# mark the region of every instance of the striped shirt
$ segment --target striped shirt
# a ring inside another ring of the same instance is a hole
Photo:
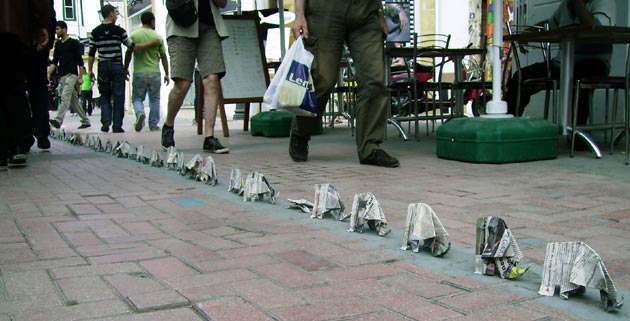
[[[106,24],[102,24],[93,29],[90,38],[90,45],[89,56],[93,58],[98,50],[99,55],[98,58],[99,62],[104,61],[113,61],[122,62],[122,57],[121,44],[123,44],[131,50],[134,46],[134,44],[128,36],[126,31],[122,28],[111,23]]]

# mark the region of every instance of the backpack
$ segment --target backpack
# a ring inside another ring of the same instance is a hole
[[[166,0],[166,7],[169,15],[174,22],[174,23],[183,27],[187,27],[192,25],[197,21],[198,15],[197,10],[195,6],[194,0]]]

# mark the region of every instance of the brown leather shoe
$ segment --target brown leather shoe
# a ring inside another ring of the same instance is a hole
[[[361,164],[383,167],[395,168],[400,166],[399,160],[391,156],[381,149],[374,149],[370,155],[360,161]]]
[[[289,145],[289,154],[293,161],[298,162],[303,162],[307,161],[308,157],[308,143],[311,137],[305,137],[291,133]]]

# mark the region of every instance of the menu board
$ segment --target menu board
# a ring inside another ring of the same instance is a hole
[[[226,69],[226,74],[221,81],[224,101],[228,103],[243,102],[261,102],[269,82],[269,77],[266,64],[266,60],[262,43],[262,33],[256,16],[245,15],[241,16],[224,16],[224,20],[230,37],[222,41],[222,46]]]

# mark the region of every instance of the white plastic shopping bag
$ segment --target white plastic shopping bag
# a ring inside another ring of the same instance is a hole
[[[269,104],[271,108],[287,111],[296,114],[306,116],[316,116],[316,97],[310,70],[314,55],[304,48],[302,37],[299,37],[294,43],[286,54],[277,72],[266,91],[263,99],[265,103]]]

